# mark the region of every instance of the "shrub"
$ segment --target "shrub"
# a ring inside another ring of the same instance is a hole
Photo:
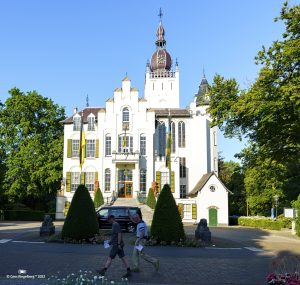
[[[234,225],[238,225],[238,218],[239,220],[238,216],[229,216],[229,225],[234,226]]]
[[[97,208],[103,205],[104,203],[104,199],[101,191],[99,187],[96,191],[94,198],[94,207]]]
[[[43,221],[45,213],[43,211],[25,210],[4,210],[4,220],[29,221]]]
[[[159,242],[163,241],[169,243],[173,241],[177,242],[182,239],[182,241],[185,237],[182,221],[169,185],[165,184],[158,198],[153,217],[151,228],[151,236]]]
[[[99,232],[99,228],[96,214],[93,202],[87,189],[84,185],[79,185],[73,197],[66,219],[63,226],[62,233],[62,237],[63,239],[67,238],[77,240],[87,239],[95,236]]]
[[[152,188],[150,188],[148,192],[147,200],[147,204],[150,208],[155,209],[156,203],[156,199],[154,195],[154,192]]]
[[[240,217],[238,220],[238,224],[242,226],[254,227],[257,228],[275,230],[279,230],[282,228],[282,224],[278,220],[274,220],[270,218],[266,218],[262,217],[263,218],[257,217]]]

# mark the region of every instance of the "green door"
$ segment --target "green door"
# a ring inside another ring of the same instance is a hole
[[[209,226],[217,226],[218,224],[217,209],[213,208],[210,208],[209,211]]]

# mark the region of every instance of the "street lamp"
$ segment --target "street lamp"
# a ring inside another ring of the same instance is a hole
[[[275,215],[275,219],[277,219],[277,211],[278,205],[279,195],[275,195],[273,196],[275,203],[275,208],[276,210]]]

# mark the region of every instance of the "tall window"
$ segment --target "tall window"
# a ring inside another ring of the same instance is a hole
[[[122,118],[123,122],[129,122],[129,110],[126,106],[123,110],[123,114]]]
[[[180,178],[186,178],[186,158],[184,157],[180,157]]]
[[[146,169],[140,169],[140,191],[142,192],[146,192]]]
[[[75,191],[78,187],[80,183],[80,172],[71,172],[71,191],[74,192],[75,192]]]
[[[95,118],[94,116],[90,116],[89,118],[88,116],[88,131],[94,131],[95,129]]]
[[[85,185],[89,192],[90,191],[94,191],[95,179],[95,173],[93,172],[86,172],[85,175]]]
[[[106,156],[110,156],[111,154],[111,137],[110,135],[106,135],[105,140],[105,154]]]
[[[186,198],[186,185],[180,185],[180,198]]]
[[[119,135],[118,140],[118,152],[121,153],[121,152],[126,153],[133,153],[133,137],[131,136]]]
[[[72,157],[79,157],[79,140],[72,140]]]
[[[184,204],[184,218],[187,219],[192,219],[192,204]]]
[[[145,135],[141,135],[140,138],[140,155],[146,155],[146,137]]]
[[[105,192],[109,192],[110,190],[111,173],[111,172],[109,168],[106,168],[105,171]]]
[[[166,142],[166,130],[165,123],[163,122],[159,122],[158,127],[158,155],[161,156],[165,156]]]
[[[181,121],[178,124],[178,147],[185,147],[185,123]]]
[[[161,185],[160,189],[164,189],[163,188],[165,184],[169,184],[169,172],[161,172],[161,183],[160,187]]]
[[[176,149],[176,133],[175,122],[172,121],[171,124],[171,131],[172,137],[171,152],[174,153],[175,153]]]
[[[73,120],[73,131],[80,131],[81,123],[81,118],[79,117],[74,117]]]
[[[86,140],[86,157],[89,158],[94,158],[96,153],[96,144],[95,140]]]

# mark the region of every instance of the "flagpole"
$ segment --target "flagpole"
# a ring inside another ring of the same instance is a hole
[[[168,128],[169,130],[168,137],[169,157],[168,165],[169,171],[169,184],[171,189],[171,117],[170,110],[169,108],[168,117]]]

